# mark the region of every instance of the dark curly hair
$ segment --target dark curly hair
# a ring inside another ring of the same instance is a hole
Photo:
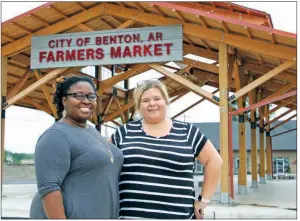
[[[64,108],[62,100],[62,98],[66,96],[71,86],[79,82],[88,82],[93,88],[95,92],[96,90],[94,83],[91,78],[90,78],[86,76],[74,76],[66,78],[61,82],[57,82],[56,84],[55,91],[53,94],[53,104],[57,105],[56,106],[58,118],[62,118],[62,115]]]

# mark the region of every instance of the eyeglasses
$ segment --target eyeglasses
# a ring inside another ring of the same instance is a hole
[[[86,98],[90,101],[96,101],[98,97],[98,95],[93,93],[89,94],[79,93],[67,93],[67,95],[74,97],[78,100],[84,100]]]

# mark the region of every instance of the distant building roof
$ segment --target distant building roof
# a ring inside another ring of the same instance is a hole
[[[296,130],[283,134],[272,138],[272,146],[273,150],[297,150],[296,136]],[[200,129],[200,131],[206,135],[218,150],[220,149],[220,122],[211,122],[209,123],[192,123]],[[271,131],[271,136],[297,127],[296,121],[290,121]],[[239,141],[238,138],[238,122],[233,122],[233,150],[238,150]],[[251,130],[250,123],[246,123],[246,140],[247,150],[251,150]],[[259,130],[257,127],[256,133],[257,149],[259,150],[260,146],[259,145]],[[276,123],[277,125],[280,121]]]

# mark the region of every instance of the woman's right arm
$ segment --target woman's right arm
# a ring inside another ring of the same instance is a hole
[[[48,218],[55,219],[66,219],[66,217],[63,203],[63,199],[62,195],[60,191],[54,191],[44,196],[43,201],[43,205],[45,213]]]
[[[43,134],[36,145],[35,154],[35,165],[38,188],[39,193],[42,200],[45,213],[47,216],[47,218],[54,219],[65,219],[66,217],[63,201],[63,197],[61,191],[61,186],[65,177],[69,171],[71,160],[70,148],[71,144],[70,143],[67,136],[62,132],[58,130],[50,130]]]

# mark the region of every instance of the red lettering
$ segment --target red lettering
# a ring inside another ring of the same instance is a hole
[[[105,45],[109,44],[108,41],[108,36],[104,36],[103,39],[103,44]]]
[[[47,59],[47,62],[51,61],[54,62],[55,61],[54,56],[52,51],[49,51]]]
[[[133,55],[135,58],[137,53],[139,55],[137,56],[142,56],[141,50],[142,50],[141,46],[139,45],[134,45],[133,48]]]
[[[72,39],[66,39],[68,46],[69,48],[72,41]]]
[[[140,42],[140,34],[133,34],[133,42]]]
[[[77,46],[82,46],[84,42],[82,38],[78,38],[76,41]]]
[[[123,35],[119,35],[117,36],[119,40],[119,43],[122,43]]]
[[[151,46],[152,47],[151,43],[150,45],[144,45],[143,50],[144,57],[145,55],[146,57],[148,53],[150,55],[148,56],[153,56],[150,50]]]
[[[162,47],[161,49],[162,45],[163,44],[155,44],[154,47],[154,55],[157,56],[161,56],[162,54]]]
[[[101,45],[101,37],[96,37],[95,42],[96,45]]]
[[[150,33],[148,37],[148,41],[155,41],[154,34],[152,33]]]
[[[102,48],[97,48],[96,51],[96,58],[99,59],[103,59],[104,55],[103,50]]]
[[[60,43],[60,47],[63,47],[64,45],[64,43],[65,39],[60,39],[58,40]]]
[[[89,60],[90,58],[91,57],[94,61],[94,49],[90,48],[89,48],[87,49],[86,50],[86,59]]]
[[[45,55],[48,53],[46,51],[42,51],[40,52],[39,53],[39,62],[41,63],[43,60],[44,59],[47,57]]]
[[[86,46],[89,42],[90,44],[90,38],[88,37],[87,36],[84,40],[84,45]]]
[[[123,57],[132,57],[131,54],[131,52],[129,46],[126,46],[123,53]]]
[[[82,49],[78,49],[77,52],[77,60],[85,60],[84,55],[84,51],[86,50]]]
[[[48,43],[48,45],[50,48],[54,48],[55,46],[55,41],[54,40],[50,40]]]
[[[113,46],[112,48],[111,46],[110,53],[111,58],[120,58],[121,56],[121,48],[119,45],[119,48],[118,46],[116,50]]]
[[[156,38],[157,42],[158,40],[162,40],[162,33],[161,32],[157,32],[156,34]]]
[[[71,50],[71,53],[70,50],[66,50],[66,61],[71,61],[76,60],[76,50]]]
[[[110,44],[116,44],[117,43],[116,36],[110,36]]]
[[[126,35],[125,35],[124,39],[126,43],[130,43],[132,40],[132,36],[128,34]]]
[[[56,61],[61,61],[59,60],[64,61],[64,51],[57,51],[56,54]]]
[[[166,46],[167,50],[167,55],[171,54],[170,53],[170,47],[173,46],[173,43],[165,43],[164,46]]]

